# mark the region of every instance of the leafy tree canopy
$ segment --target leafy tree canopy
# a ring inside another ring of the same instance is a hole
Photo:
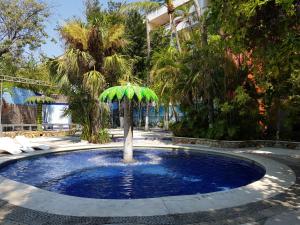
[[[45,26],[44,23],[45,19],[49,16],[49,10],[47,4],[36,0],[1,0],[0,3],[0,58],[4,54],[9,52],[17,55],[21,54],[27,45],[30,49],[33,49],[40,46],[44,39],[47,35],[44,30]]]

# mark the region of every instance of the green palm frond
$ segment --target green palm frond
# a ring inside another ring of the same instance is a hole
[[[161,6],[158,2],[150,1],[136,1],[138,2],[134,2],[126,4],[121,7],[120,12],[124,13],[137,10],[140,11],[147,13],[148,13],[157,9]]]
[[[125,26],[122,24],[117,24],[110,27],[110,28],[102,32],[104,37],[103,40],[103,45],[105,50],[107,51],[113,49],[121,49],[125,47],[129,43],[125,36]]]
[[[130,100],[131,100],[135,97],[140,101],[144,100],[157,102],[158,98],[154,91],[149,88],[145,87],[141,87],[136,85],[132,85],[129,83],[125,86],[116,86],[109,88],[103,92],[100,96],[100,100],[102,101],[106,101],[108,100],[113,101],[116,97],[118,100],[122,100],[125,96]]]
[[[86,67],[93,62],[93,58],[86,52],[81,51],[76,49],[68,49],[64,55],[48,63],[50,70],[51,75],[52,73],[52,78],[55,83],[62,87],[70,84],[70,79],[72,79],[75,77],[79,77],[81,76],[81,72],[83,69],[83,67]]]
[[[105,85],[105,77],[99,72],[95,70],[91,71],[90,71],[84,74],[83,84],[86,89],[90,91],[91,95],[95,97],[96,98],[98,94],[97,94]]]
[[[104,69],[109,71],[114,70],[115,72],[119,72],[121,74],[126,74],[131,72],[132,66],[130,62],[125,56],[117,54],[112,54],[114,55],[108,56],[106,57],[104,63]]]
[[[118,83],[126,83],[130,82],[134,83],[138,83],[138,79],[135,78],[132,73],[132,64],[133,66],[132,60],[131,60],[124,56],[119,54],[113,54],[115,55],[107,56],[105,59],[104,64],[104,68],[107,72],[108,70],[108,74],[115,75],[116,79],[117,81],[118,79]]]
[[[89,30],[85,27],[83,23],[82,23],[78,20],[72,20],[68,22],[62,27],[61,26],[60,32],[64,39],[68,41],[66,42],[72,46],[72,47],[81,49],[82,50],[86,50],[88,46],[88,36]]]
[[[37,104],[52,103],[56,101],[53,98],[45,96],[41,95],[43,96],[33,96],[29,97],[24,101],[27,103],[33,104]]]
[[[127,75],[125,74],[119,78],[118,83],[121,85],[125,85],[129,82],[135,85],[141,85],[143,82],[143,80],[135,76],[131,73]]]
[[[165,52],[164,50],[160,53],[155,53],[152,62],[153,66],[150,72],[150,76],[152,81],[152,86],[153,88],[159,96],[161,101],[167,103],[171,102],[177,98],[178,93],[179,89],[177,87],[179,78],[182,74],[182,64],[180,61],[180,54],[176,48],[172,47],[168,47]]]

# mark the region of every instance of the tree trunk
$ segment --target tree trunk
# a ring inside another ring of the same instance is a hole
[[[208,99],[208,116],[209,128],[212,128],[213,127],[214,117],[214,109],[213,100],[210,96]]]
[[[202,16],[203,16],[204,12],[208,6],[208,1],[203,0],[203,5],[202,12],[199,4],[197,0],[194,0],[194,2],[197,14],[199,17],[200,28],[201,32],[201,36],[202,46],[207,46],[208,44],[208,38],[207,29],[206,18],[203,17],[203,18],[202,24],[200,18]]]
[[[181,45],[180,44],[178,32],[174,22],[174,20],[172,20],[173,24],[173,28],[175,33],[176,41],[177,48],[180,53],[181,51]]]
[[[123,161],[126,163],[132,163],[133,161],[133,142],[132,144],[133,138],[133,134],[132,115],[132,105],[130,101],[130,100],[125,97],[124,103],[125,101],[124,108],[124,144]]]
[[[90,129],[89,127],[90,133],[89,142],[94,143],[99,143],[99,135],[98,135],[101,128],[101,118],[100,109],[100,105],[98,101],[94,101],[94,103],[93,107],[90,111],[89,113],[90,123]]]
[[[147,42],[147,56],[148,60],[150,58],[151,46],[150,29],[151,31],[149,21],[147,18],[146,22],[146,26]]]
[[[201,32],[202,30],[201,35],[202,48],[203,47],[208,45],[208,41],[207,28],[205,19],[204,19],[201,26]]]
[[[276,102],[275,104],[277,107],[277,114],[276,119],[277,117],[276,126],[276,139],[277,141],[280,140],[280,136],[281,124],[281,112],[280,101],[278,97],[275,101]]]
[[[92,134],[91,139],[92,137],[91,142],[94,143],[99,143],[99,138],[98,134],[100,129],[100,107],[98,102],[96,102],[92,110],[91,111],[91,130]]]
[[[38,131],[42,131],[43,130],[42,127],[43,118],[42,117],[42,105],[43,104],[39,103],[37,105],[37,129]]]
[[[145,123],[145,131],[149,131],[149,103],[146,103],[146,108]]]
[[[139,130],[142,126],[142,107],[140,102],[139,105]]]
[[[175,118],[175,121],[178,122],[178,114],[177,114],[175,106],[172,104],[172,107],[171,105],[173,113]]]
[[[198,0],[193,0],[193,1],[195,8],[196,12],[199,22],[200,22],[201,15],[201,11],[200,7],[199,2]]]
[[[171,12],[169,15],[169,20],[171,32],[171,39],[170,41],[172,46],[173,40],[173,34],[175,34],[176,44],[178,51],[181,52],[181,48],[179,40],[179,38],[178,34],[177,29],[174,22],[173,15]]]
[[[169,104],[165,105],[164,110],[164,130],[169,130],[169,105],[167,105]]]
[[[119,100],[119,106],[118,104],[119,110],[119,118],[120,128],[124,128],[124,117],[122,111],[122,106]]]

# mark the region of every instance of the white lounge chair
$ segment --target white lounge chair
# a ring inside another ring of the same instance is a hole
[[[13,155],[22,153],[22,146],[18,145],[20,144],[15,143],[13,139],[8,137],[4,137],[0,138],[0,150],[4,151],[8,153],[13,154]]]
[[[36,143],[32,143],[29,139],[24,136],[16,136],[15,138],[17,142],[25,148],[30,148],[34,150],[34,149],[43,150],[48,150],[51,148],[47,145]]]

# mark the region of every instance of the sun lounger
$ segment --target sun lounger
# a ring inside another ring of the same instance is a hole
[[[8,137],[4,137],[0,138],[0,150],[1,150],[8,153],[13,154],[13,155],[22,153],[22,146],[18,145],[20,144],[15,143],[13,139]]]
[[[47,145],[36,143],[31,142],[29,139],[24,136],[16,136],[15,138],[17,142],[23,146],[23,147],[28,148],[36,149],[41,150],[48,150],[51,148]]]

